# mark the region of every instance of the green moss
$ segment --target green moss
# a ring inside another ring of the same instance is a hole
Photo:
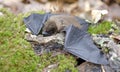
[[[30,15],[30,13],[26,14],[20,14],[16,16],[5,9],[0,9],[0,13],[1,12],[5,15],[1,16],[0,17],[0,72],[40,72],[46,67],[51,64],[58,63],[59,63],[59,66],[52,71],[54,71],[61,72],[65,70],[67,68],[71,70],[73,71],[71,72],[76,72],[76,68],[74,67],[75,61],[75,59],[71,56],[59,55],[56,57],[51,57],[51,54],[45,54],[41,56],[39,56],[35,55],[35,54],[32,48],[31,49],[31,45],[25,40],[24,41],[24,37],[25,33],[24,35],[25,25],[23,23],[23,18],[29,15]],[[39,13],[41,13],[40,11]]]
[[[108,32],[111,28],[112,22],[107,21],[103,21],[103,22],[95,26],[91,25],[88,30],[89,33],[92,34],[107,34]]]
[[[17,16],[14,15],[5,9],[0,9],[0,12],[4,13],[3,14],[3,16],[0,16],[0,71],[3,72],[31,72],[35,71],[36,66],[39,61],[39,56],[35,56],[34,52],[33,52],[31,47],[29,43],[24,40],[24,33],[25,27],[23,23],[22,22],[23,17],[19,15]]]
[[[59,55],[57,56],[59,64],[58,67],[53,69],[52,72],[65,72],[66,69],[67,71],[67,69],[71,71],[72,72],[78,72],[78,71],[74,66],[76,63],[75,58],[71,56],[67,56],[67,57],[64,55]]]
[[[102,48],[102,52],[106,54],[108,54],[110,50],[109,48]]]

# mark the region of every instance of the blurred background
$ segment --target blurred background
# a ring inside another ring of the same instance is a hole
[[[79,16],[86,19],[92,19],[90,18],[91,16],[91,12],[94,10],[107,10],[108,12],[107,17],[106,15],[106,19],[112,20],[113,19],[120,19],[120,13],[119,15],[120,9],[120,0],[0,0],[0,8],[4,8],[4,7],[9,9],[9,10],[15,14],[22,13],[24,13],[32,11],[39,11],[41,10],[45,12],[61,13],[67,13]]]
[[[25,13],[40,11],[44,12],[57,13],[65,13],[77,16],[83,18],[94,24],[96,24],[101,23],[98,21],[107,21],[105,20],[111,21],[118,25],[120,29],[120,0],[0,0],[0,72],[46,72],[50,71],[49,68],[53,69],[55,70],[51,72],[70,72],[71,71],[64,71],[67,69],[72,71],[71,72],[78,72],[75,66],[76,62],[75,58],[71,55],[65,56],[64,54],[60,55],[57,55],[57,57],[52,57],[48,54],[47,56],[47,54],[40,56],[35,55],[35,54],[30,44],[24,39],[25,33],[25,28],[26,28],[23,22],[23,18],[26,17]],[[98,25],[100,27],[95,27],[91,25],[91,30],[90,28],[91,34],[95,33],[100,34],[103,32],[108,32],[111,27],[111,22],[104,22]],[[120,50],[118,47],[116,51],[115,53],[114,51],[113,53],[113,57],[116,56],[118,57],[119,60],[120,58]],[[120,68],[120,61],[116,59],[115,61],[116,63],[115,64],[119,70]],[[106,71],[102,71],[105,72],[115,72],[111,70],[113,68],[108,69],[107,67]],[[84,64],[82,65],[81,64],[80,67],[78,69],[82,68],[81,66],[82,66],[84,67],[83,70],[88,69]],[[116,52],[119,54],[118,56],[116,55],[118,54],[115,55]],[[120,41],[120,36],[116,39],[119,39]],[[59,66],[57,67],[56,67],[58,64],[59,62]],[[104,39],[104,35],[102,38]],[[115,49],[114,46],[113,49]]]

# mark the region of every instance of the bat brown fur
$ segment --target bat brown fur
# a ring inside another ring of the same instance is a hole
[[[62,14],[63,15],[54,15],[49,18],[46,22],[43,28],[43,30],[44,32],[53,33],[61,32],[64,28],[70,25],[72,25],[78,28],[81,28],[81,26],[79,22],[78,20],[77,22],[77,20],[74,16]]]

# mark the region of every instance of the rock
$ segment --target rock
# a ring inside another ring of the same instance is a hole
[[[58,63],[54,64],[52,64],[43,69],[43,71],[41,72],[52,72],[50,71],[58,66]]]
[[[77,67],[79,71],[80,72],[102,72],[101,65],[99,65],[87,62],[82,63],[81,65]]]
[[[108,47],[110,48],[110,53],[109,51],[110,57],[109,55],[110,59],[109,57],[110,65],[110,66],[116,70],[116,71],[120,71],[120,45],[117,45],[115,42],[111,41],[108,43]]]
[[[73,3],[79,0],[56,0],[64,3]],[[53,0],[47,0],[50,1],[55,1]]]
[[[102,1],[108,5],[110,5],[114,3],[120,4],[120,0],[100,0]]]
[[[102,66],[104,71],[105,72],[116,72],[108,65],[104,66]]]
[[[91,14],[92,16],[92,22],[94,23],[98,23],[98,21],[100,21],[105,14],[108,14],[108,11],[106,10],[92,10]]]
[[[37,55],[41,55],[45,53],[49,53],[52,52],[52,56],[56,56],[58,54],[62,54],[60,53],[58,52],[62,52],[62,50],[64,42],[64,35],[61,33],[60,35],[59,33],[55,35],[46,37],[41,36],[43,35],[37,35],[39,36],[33,35],[28,33],[28,34],[25,35],[25,39],[30,42],[34,50]]]
[[[23,7],[24,9],[24,4],[21,3],[21,0],[8,0],[10,1],[6,0],[4,0],[0,3],[4,5],[2,6],[9,8],[12,12],[16,14],[22,12]]]
[[[117,36],[112,36],[116,43],[119,44],[120,44],[120,35],[115,35]]]
[[[26,40],[31,42],[35,42],[40,44],[44,44],[51,41],[57,42],[63,45],[64,43],[64,34],[61,33],[60,35],[59,33],[57,34],[52,36],[44,37],[42,36],[44,35],[40,35],[36,36],[31,34],[26,34],[25,37]]]
[[[119,72],[120,70],[120,44],[118,44],[112,39],[108,37],[104,38],[106,37],[99,37],[95,36],[97,37],[93,37],[93,39],[97,45],[98,45],[102,48],[100,49],[107,48],[108,50],[108,51],[106,55],[107,55],[109,62],[109,67],[112,68],[113,71],[115,72]],[[117,37],[117,39],[118,39],[118,38]]]
[[[3,16],[5,15],[1,12],[0,13],[0,17]]]

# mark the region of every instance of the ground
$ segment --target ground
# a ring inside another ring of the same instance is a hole
[[[5,9],[1,9],[0,12],[4,13],[2,14],[4,15],[0,16],[0,68],[1,72],[40,72],[44,70],[45,68],[46,67],[50,65],[50,64],[54,64],[59,63],[59,66],[51,71],[54,72],[62,72],[66,70],[67,69],[71,70],[73,72],[77,72],[77,69],[73,66],[77,63],[76,62],[75,58],[71,55],[72,56],[67,56],[63,54],[59,55],[55,57],[51,57],[51,54],[45,54],[41,56],[36,55],[33,50],[30,44],[24,38],[25,32],[25,26],[23,22],[23,19],[24,17],[29,15],[31,13],[24,14],[20,14],[16,16],[11,13]],[[106,24],[103,26],[101,24],[99,27],[95,28],[93,27],[90,26],[89,31],[91,33],[106,33],[110,28],[110,26],[111,22],[106,22],[108,21],[102,23]],[[42,13],[44,12],[40,12],[38,13]],[[93,28],[94,28],[94,32],[93,29]],[[105,26],[105,29],[104,27]]]
[[[25,30],[25,26],[22,21],[25,16],[29,15],[29,13],[27,14],[20,14],[16,16],[11,13],[5,9],[1,9],[0,12],[4,13],[3,14],[3,16],[0,16],[0,71],[3,72],[40,72],[47,66],[51,64],[58,63],[59,61],[59,66],[58,68],[53,70],[53,72],[59,71],[61,72],[65,70],[65,69],[69,69],[75,72],[77,72],[76,67],[75,69],[74,64],[76,64],[75,60],[72,55],[67,57],[64,55],[59,55],[56,57],[51,57],[51,55],[50,54],[46,54],[41,56],[36,55],[33,50],[30,44],[30,43],[27,42],[24,38]],[[66,62],[67,60],[67,64]]]

